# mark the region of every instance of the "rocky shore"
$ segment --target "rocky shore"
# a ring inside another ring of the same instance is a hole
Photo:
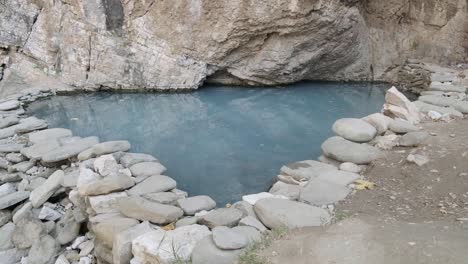
[[[344,199],[358,190],[371,187],[365,179],[366,166],[377,160],[385,158],[381,150],[397,146],[412,147],[422,143],[430,136],[417,125],[422,121],[448,121],[464,117],[468,112],[468,102],[466,98],[466,76],[449,74],[439,72],[416,102],[411,102],[394,87],[388,90],[382,111],[360,119],[348,118],[337,120],[332,128],[336,136],[327,139],[321,146],[323,155],[316,160],[306,160],[283,166],[280,170],[277,181],[268,192],[244,195],[242,200],[231,205],[219,205],[207,195],[189,197],[187,193],[177,188],[177,182],[165,175],[166,168],[153,156],[141,153],[131,153],[131,144],[125,140],[102,142],[96,137],[81,138],[73,135],[71,130],[60,128],[48,128],[45,121],[24,114],[23,106],[41,97],[53,95],[52,91],[45,90],[10,97],[0,101],[0,169],[0,258],[4,264],[54,264],[129,263],[136,264],[159,263],[234,263],[240,255],[262,239],[263,234],[285,227],[290,229],[331,224],[334,218],[334,204]],[[424,156],[410,154],[407,160],[421,165],[427,162]]]

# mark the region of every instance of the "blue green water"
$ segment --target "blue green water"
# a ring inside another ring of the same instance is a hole
[[[58,96],[36,102],[29,106],[28,111],[40,118],[46,119],[51,127],[62,127],[71,129],[75,135],[84,136],[96,135],[103,141],[126,139],[132,143],[131,151],[151,154],[158,158],[169,170],[165,173],[177,180],[179,188],[189,192],[190,196],[204,194],[214,198],[220,206],[240,199],[243,194],[255,193],[267,190],[273,182],[281,166],[291,162],[308,159],[316,159],[320,154],[320,144],[332,134],[331,126],[336,119],[344,117],[362,117],[380,110],[384,100],[385,89],[388,85],[379,84],[307,83],[300,83],[280,88],[246,88],[219,86],[207,86],[191,93],[177,94],[159,94],[137,93],[132,94],[110,93],[98,93],[67,96]]]

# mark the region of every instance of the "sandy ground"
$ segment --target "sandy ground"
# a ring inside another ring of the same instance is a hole
[[[293,231],[264,250],[260,254],[266,257],[270,263],[312,263],[316,264],[383,263],[455,263],[468,263],[468,221],[458,221],[459,218],[468,218],[468,119],[447,123],[426,123],[421,125],[433,135],[425,144],[416,148],[396,148],[386,152],[386,160],[380,160],[369,166],[365,174],[366,180],[376,183],[377,187],[372,190],[357,191],[336,207],[337,223],[326,228],[313,228]],[[406,157],[410,154],[420,154],[428,157],[430,161],[422,166],[407,162]]]

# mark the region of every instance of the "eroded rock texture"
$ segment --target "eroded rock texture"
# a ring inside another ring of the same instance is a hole
[[[68,89],[84,88],[143,89],[173,89],[196,88],[206,81],[257,85],[261,84],[274,85],[304,80],[388,80],[394,77],[399,66],[408,58],[421,58],[440,63],[462,61],[467,55],[467,0],[389,0],[385,1],[355,0],[281,0],[275,1],[255,0],[177,0],[173,1],[151,0],[0,0],[0,80],[1,93],[6,94],[28,86]]]

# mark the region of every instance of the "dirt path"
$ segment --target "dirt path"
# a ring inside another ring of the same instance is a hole
[[[468,263],[468,221],[456,221],[460,218],[468,218],[468,119],[449,123],[426,123],[421,125],[433,135],[425,144],[416,148],[396,148],[386,152],[386,160],[381,160],[370,166],[365,174],[365,179],[378,184],[374,190],[358,191],[336,207],[336,215],[338,223],[326,228],[314,228],[303,230],[297,230],[276,241],[261,253],[271,263],[312,263],[316,264],[361,263],[455,263]],[[410,154],[420,154],[428,157],[430,161],[422,166],[407,162],[406,157]]]

